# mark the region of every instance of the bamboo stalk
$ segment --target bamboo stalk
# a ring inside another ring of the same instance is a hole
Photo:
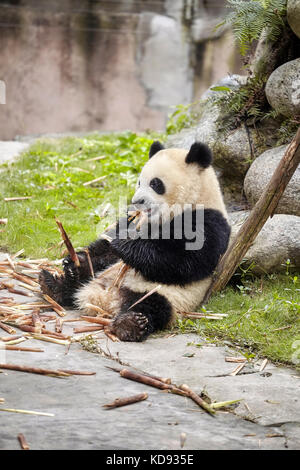
[[[159,284],[154,288],[151,290],[137,301],[131,305],[128,309],[128,311],[151,295],[159,290],[159,289],[163,286]]]
[[[243,362],[243,363],[238,366],[229,374],[227,375],[231,376],[235,376],[245,367],[246,363],[246,361]]]
[[[0,411],[12,412],[17,413],[27,414],[34,415],[47,416],[51,417],[55,416],[55,415],[51,413],[39,412],[35,411],[18,409],[6,408],[0,408]]]
[[[108,326],[111,324],[112,320],[107,318],[100,317],[84,316],[85,315],[81,316],[79,320],[83,320],[92,323],[94,323],[106,326]],[[88,305],[90,305],[89,303]]]
[[[234,273],[249,248],[269,217],[272,217],[276,209],[280,199],[286,187],[300,163],[300,127],[295,136],[288,147],[264,191],[252,210],[249,216],[240,229],[234,240],[220,260],[216,269],[212,277],[212,281],[203,299],[203,303],[207,303],[212,293],[220,290],[225,287],[227,283]]]
[[[100,181],[106,178],[106,175],[99,177],[84,183],[83,182],[83,186],[87,186]]]
[[[59,376],[64,377],[68,377],[70,374],[63,372],[59,370],[55,370],[40,368],[13,364],[5,363],[1,363],[0,365],[0,369],[4,369],[17,371],[31,373],[43,375]]]
[[[7,332],[7,333],[12,334],[16,334],[16,330],[13,328],[9,326],[4,324],[4,323],[0,321],[0,328]]]
[[[203,409],[212,415],[215,413],[214,411],[209,404],[204,401],[201,397],[192,390],[185,384],[183,384],[179,386],[179,389],[185,392],[187,395],[189,397]]]
[[[16,201],[27,200],[32,198],[32,196],[28,196],[26,197],[12,197],[4,198],[4,201],[7,202]]]
[[[61,306],[49,296],[47,294],[43,294],[44,299],[47,300],[52,306],[54,310],[55,308],[56,314],[57,312],[60,316],[64,316],[66,313],[65,309]]]
[[[72,329],[74,334],[81,333],[91,332],[103,330],[103,326],[102,325],[96,326],[92,326],[93,325],[89,326],[84,326]]]
[[[100,307],[89,303],[87,303],[85,304],[87,309],[93,310],[100,313],[104,316],[111,316],[111,314]]]
[[[118,337],[111,332],[108,328],[109,327],[104,327],[104,332],[106,336],[114,342],[118,342],[120,341]]]
[[[84,371],[74,370],[70,370],[60,369],[58,370],[66,373],[70,375],[80,375],[85,376],[96,375],[96,372]]]
[[[69,253],[71,259],[74,263],[76,267],[79,267],[80,266],[80,262],[77,254],[68,236],[63,227],[62,223],[56,218],[55,219],[62,237],[65,243],[67,249]]]
[[[92,278],[95,278],[93,267],[90,255],[88,248],[87,248],[84,250],[87,256],[87,259],[90,271]]]
[[[109,409],[113,409],[119,407],[125,406],[142,401],[147,399],[148,398],[148,394],[144,392],[140,394],[129,397],[123,398],[117,398],[111,403],[103,405],[103,407]]]
[[[39,348],[34,348],[18,346],[9,345],[5,345],[5,349],[8,350],[20,351],[27,352],[44,352],[44,350]]]
[[[149,376],[144,375],[131,371],[127,369],[123,369],[119,371],[121,377],[123,377],[133,381],[142,383],[162,390],[166,390],[170,388],[170,385],[164,383]]]
[[[247,359],[245,358],[229,357],[225,357],[225,361],[228,362],[239,363],[243,363],[247,361]]]
[[[37,288],[39,284],[30,277],[25,274],[20,274],[16,272],[13,272],[12,275],[13,278],[22,282],[23,283],[29,284],[31,286]]]
[[[28,450],[30,449],[28,444],[26,440],[24,435],[21,433],[18,434],[18,439],[20,443],[21,448],[24,450]]]
[[[221,408],[227,407],[231,405],[232,404],[238,403],[242,401],[244,399],[237,399],[235,400],[227,401],[211,403],[210,406],[215,410]]]
[[[14,340],[18,339],[22,337],[22,335],[17,335],[13,336],[6,336],[0,337],[0,341],[3,342],[11,341]]]
[[[13,345],[18,344],[22,342],[26,341],[26,338],[23,336],[16,339],[9,341],[5,342],[5,346],[4,344],[5,349],[6,349],[8,345]]]
[[[55,337],[48,336],[44,334],[41,334],[33,333],[29,335],[28,336],[38,340],[55,343],[56,344],[64,345],[68,345],[70,344],[70,340],[65,340],[59,339]]]

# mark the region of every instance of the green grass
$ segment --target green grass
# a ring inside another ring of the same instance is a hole
[[[228,317],[221,320],[202,320],[178,319],[178,326],[182,332],[191,331],[204,335],[212,341],[236,345],[242,348],[241,354],[250,359],[256,355],[266,357],[276,362],[286,363],[297,366],[296,362],[300,361],[300,276],[288,274],[274,274],[246,280],[243,285],[236,289],[230,286],[213,296],[205,308],[199,309],[199,311],[207,311],[211,313],[227,313]],[[299,343],[293,346],[298,339]]]
[[[110,209],[108,216],[102,217],[104,207],[110,204],[114,208],[118,208],[119,198],[124,197],[128,202],[134,192],[137,176],[148,157],[148,151],[154,138],[162,137],[155,134],[138,135],[128,132],[123,134],[93,135],[82,138],[67,138],[55,140],[42,140],[37,142],[15,162],[2,165],[0,176],[0,218],[8,218],[7,227],[1,225],[0,240],[0,250],[6,250],[13,253],[23,248],[27,257],[36,257],[45,256],[45,249],[49,258],[62,257],[62,250],[58,246],[61,239],[55,221],[55,216],[61,220],[75,247],[85,246],[95,239],[115,218]],[[33,196],[30,200],[10,202],[4,202],[4,197]],[[82,184],[105,175],[105,180],[86,186]],[[98,156],[106,156],[104,160],[87,161]],[[75,204],[76,208],[70,204]]]
[[[14,253],[23,248],[25,257],[40,257],[59,258],[63,256],[63,248],[59,246],[61,239],[55,221],[55,216],[60,219],[71,238],[75,248],[85,246],[95,239],[112,221],[113,214],[102,217],[103,209],[108,204],[117,208],[121,196],[129,201],[133,193],[138,174],[148,157],[149,147],[154,139],[163,140],[163,136],[155,134],[138,135],[129,132],[124,134],[91,135],[84,138],[69,138],[36,142],[29,150],[13,163],[2,165],[0,176],[0,218],[8,218],[8,224],[0,227],[0,250]],[[193,331],[206,336],[213,342],[229,342],[242,348],[240,353],[250,358],[255,354],[267,357],[274,361],[296,365],[293,357],[300,360],[300,347],[293,349],[293,344],[300,339],[300,276],[292,275],[287,264],[287,273],[279,275],[271,275],[260,278],[251,278],[251,270],[242,270],[243,284],[238,290],[228,286],[224,291],[213,296],[206,308],[209,312],[229,314],[223,321],[207,320],[178,320],[177,331],[185,332]],[[4,202],[4,197],[33,196],[30,200],[15,202]],[[83,183],[105,175],[105,180],[83,187]],[[98,161],[87,161],[99,155],[106,158]],[[283,327],[289,328],[277,330]]]

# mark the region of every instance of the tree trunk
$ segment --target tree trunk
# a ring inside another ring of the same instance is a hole
[[[288,147],[285,153],[277,167],[270,181],[259,199],[253,208],[249,216],[240,229],[238,233],[219,262],[212,279],[212,282],[206,293],[203,303],[208,301],[212,293],[220,290],[224,288],[236,270],[242,259],[269,217],[273,215],[280,199],[287,185],[297,168],[300,162],[300,127],[294,138]]]

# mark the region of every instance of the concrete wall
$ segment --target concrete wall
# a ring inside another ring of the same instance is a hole
[[[224,14],[223,9],[224,0],[122,0],[60,0],[7,0],[0,3],[0,79],[6,84],[6,104],[0,104],[0,140],[11,139],[18,135],[58,132],[102,130],[130,130],[163,129],[170,106],[191,101],[213,82],[227,73],[238,71],[231,35],[212,35],[211,27]]]

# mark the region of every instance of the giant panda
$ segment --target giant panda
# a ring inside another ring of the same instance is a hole
[[[74,306],[85,313],[95,315],[95,311],[89,309],[88,304],[96,305],[112,316],[111,331],[122,341],[142,341],[151,334],[170,325],[176,316],[177,311],[192,311],[200,304],[211,281],[211,277],[220,257],[227,249],[230,233],[226,210],[218,181],[212,165],[212,153],[204,143],[195,142],[189,150],[174,148],[167,149],[156,140],[151,146],[148,160],[140,173],[132,203],[143,215],[143,222],[133,237],[129,235],[130,218],[126,219],[125,235],[121,236],[120,219],[112,237],[104,235],[90,245],[88,249],[96,277],[92,279],[86,251],[79,251],[80,268],[76,267],[69,257],[63,260],[64,274],[58,278],[45,270],[41,271],[39,279],[42,291],[62,305]],[[120,271],[120,260],[128,266],[120,285],[114,283]],[[188,218],[193,237],[187,237],[183,228],[183,219]],[[163,236],[165,227],[169,230],[168,237]],[[194,246],[192,241],[198,238],[201,242]],[[148,235],[151,230],[155,233],[154,237]]]

